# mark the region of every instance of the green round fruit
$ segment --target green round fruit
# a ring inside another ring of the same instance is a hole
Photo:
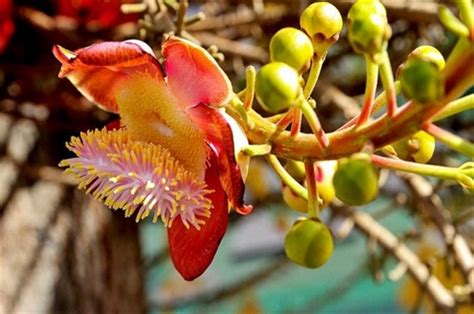
[[[441,71],[435,63],[421,59],[412,59],[407,61],[399,68],[398,75],[402,92],[405,97],[409,99],[412,99],[422,104],[435,102],[444,96],[444,82]]]
[[[380,55],[386,47],[391,34],[391,29],[388,22],[385,8],[379,0],[358,0],[352,6],[348,14],[348,38],[354,50],[357,52],[370,55],[374,62],[379,61]]]
[[[333,160],[326,161],[321,161],[317,163],[318,171],[317,186],[318,194],[323,203],[321,208],[325,208],[334,198],[336,194],[335,188],[333,182],[333,178],[335,173],[337,169],[337,161]]]
[[[288,258],[295,263],[308,268],[316,268],[321,266],[327,262],[333,253],[333,241],[331,233],[328,227],[320,221],[316,219],[299,218],[294,224],[285,237],[285,251]]]
[[[443,56],[440,52],[439,50],[432,46],[427,45],[423,45],[423,46],[418,47],[415,49],[408,55],[407,60],[411,60],[420,59],[431,62],[437,66],[438,70],[443,70],[446,64],[445,60]]]
[[[336,195],[343,203],[350,205],[362,205],[370,202],[376,198],[378,194],[378,174],[367,155],[363,154],[356,154],[348,158],[341,159],[338,164],[338,168],[334,174],[333,183],[336,191]]]
[[[297,71],[285,63],[281,62],[271,62],[261,68],[256,77],[256,81],[255,88],[257,99],[262,107],[268,112],[275,113],[288,109],[296,100],[299,95],[301,88],[299,84],[299,75]]]
[[[284,167],[291,176],[296,180],[301,183],[303,182],[306,177],[305,167],[303,162],[294,160],[288,160],[285,165],[285,167]]]
[[[300,20],[300,26],[310,37],[312,41],[315,53],[321,56],[325,55],[328,49],[338,38],[343,26],[343,20],[337,8],[331,4],[326,2],[318,2],[312,4],[305,9],[301,15]]]
[[[282,193],[283,199],[288,206],[293,209],[301,213],[307,213],[308,209],[308,205],[307,200],[299,196],[292,191],[288,186],[284,185],[282,185]]]
[[[311,41],[305,33],[297,29],[288,27],[280,30],[273,36],[270,42],[270,57],[272,62],[284,62],[299,72],[303,72],[309,68],[309,65],[314,53]]]
[[[419,131],[412,135],[404,138],[396,142],[392,145],[397,155],[401,159],[408,160],[412,160],[421,163],[427,163],[432,157],[434,153],[435,147],[435,141],[434,137],[427,133],[423,131]]]

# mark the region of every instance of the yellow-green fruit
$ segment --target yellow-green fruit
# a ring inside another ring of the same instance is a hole
[[[308,69],[311,60],[313,56],[313,47],[311,41],[305,33],[297,29],[288,27],[280,30],[273,36],[270,42],[270,55],[271,61],[279,61],[287,64],[299,72],[302,72]]]
[[[284,185],[282,185],[282,193],[283,199],[288,206],[293,209],[299,212],[303,213],[307,213],[308,206],[307,205],[307,201],[303,198],[294,193],[288,186]]]
[[[315,268],[319,267],[327,262],[331,256],[333,251],[333,241],[331,233],[328,227],[317,219],[299,218],[294,224],[285,237],[285,251],[288,258],[295,263],[308,268]]]
[[[285,163],[285,168],[290,175],[296,180],[301,183],[303,182],[306,176],[305,167],[303,162],[294,160],[288,160],[286,164]]]
[[[408,55],[407,60],[411,60],[420,59],[431,62],[437,66],[438,70],[443,70],[445,66],[446,63],[444,58],[442,54],[441,54],[439,50],[432,46],[426,45],[422,45],[424,46],[420,46],[415,49]]]
[[[336,194],[335,188],[333,184],[333,178],[337,168],[337,161],[333,160],[326,161],[322,161],[317,163],[318,170],[317,187],[318,192],[319,196],[323,202],[321,207],[324,208],[329,205],[329,204],[334,198]]]
[[[334,175],[333,182],[336,192],[336,196],[343,202],[349,205],[362,205],[370,202],[376,198],[378,194],[378,175],[368,156],[363,154],[356,154],[349,158],[345,158],[340,160],[336,171]]]
[[[413,160],[419,163],[427,163],[432,157],[434,153],[435,147],[435,141],[434,137],[424,131],[420,131],[408,137],[402,139],[393,144],[392,145],[398,157],[405,160]]]
[[[343,26],[343,20],[337,8],[331,4],[326,2],[318,2],[312,4],[305,9],[301,15],[300,20],[300,26],[310,37],[312,41],[315,53],[321,57],[326,54],[327,50],[338,38]]]
[[[386,48],[387,42],[391,35],[391,29],[388,22],[385,8],[379,0],[358,0],[352,6],[348,14],[348,38],[354,50],[357,52],[370,55],[374,62],[379,62],[381,52]]]
[[[441,71],[435,63],[421,59],[412,59],[407,61],[399,68],[398,75],[402,92],[405,97],[409,99],[412,99],[422,104],[434,102],[440,99],[444,96],[444,82]]]
[[[275,113],[288,109],[297,98],[299,94],[301,87],[299,84],[299,75],[297,71],[285,63],[281,62],[271,62],[261,68],[256,77],[256,81],[255,88],[257,99],[262,107],[268,112]]]

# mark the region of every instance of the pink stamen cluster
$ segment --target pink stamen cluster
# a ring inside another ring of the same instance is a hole
[[[198,229],[206,222],[202,218],[209,218],[211,214],[212,203],[206,196],[213,191],[206,189],[205,181],[197,179],[194,174],[183,168],[181,164],[164,148],[158,145],[132,140],[125,129],[109,131],[103,129],[81,133],[79,137],[73,137],[67,147],[78,157],[64,160],[60,163],[60,167],[68,167],[66,173],[72,173],[80,181],[79,188],[84,189],[107,206],[114,209],[122,208],[127,218],[137,211],[136,220],[137,222],[153,213],[153,223],[160,217],[165,226],[170,227],[178,215],[187,229],[191,225]]]

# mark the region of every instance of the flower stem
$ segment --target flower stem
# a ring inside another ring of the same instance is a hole
[[[301,127],[302,114],[300,109],[299,108],[295,108],[293,115],[292,123],[291,128],[290,135],[293,137],[297,136],[299,134]]]
[[[319,198],[316,179],[317,175],[317,168],[315,162],[312,160],[305,160],[304,164],[305,164],[306,179],[308,196],[308,214],[309,218],[319,218]]]
[[[433,121],[437,121],[456,114],[465,111],[474,109],[474,94],[469,94],[471,95],[468,95],[453,101],[448,104],[442,109],[433,117]]]
[[[328,138],[322,128],[318,118],[315,112],[309,102],[304,99],[299,99],[298,105],[309,124],[320,145],[325,149],[329,144]]]
[[[366,58],[366,86],[363,105],[357,122],[357,126],[364,124],[369,118],[371,114],[374,102],[374,98],[377,85],[378,75],[378,71],[379,67],[378,64],[372,61],[369,55],[366,55],[365,60]]]
[[[382,62],[380,66],[380,75],[383,86],[386,93],[387,103],[387,113],[389,117],[394,117],[397,108],[396,93],[395,94],[394,80],[390,60],[387,51],[385,50],[382,55]]]
[[[458,36],[463,37],[468,37],[469,35],[469,30],[466,25],[461,22],[451,11],[449,8],[443,5],[439,5],[438,12],[439,18],[443,25],[450,31]]]
[[[450,167],[433,165],[424,164],[420,164],[415,162],[410,162],[398,159],[390,158],[377,155],[373,154],[371,158],[373,164],[379,167],[393,170],[407,172],[426,176],[430,176],[439,178],[444,179],[458,181],[460,172],[458,168],[454,168]]]
[[[458,7],[460,13],[461,19],[465,24],[471,33],[471,40],[473,39],[474,33],[474,14],[471,0],[457,0],[456,3]]]
[[[256,71],[254,67],[249,65],[246,69],[246,85],[245,98],[243,106],[245,110],[249,110],[252,106],[254,98],[255,92],[255,85]]]
[[[281,179],[283,183],[289,187],[295,194],[304,199],[308,201],[308,191],[290,175],[282,165],[276,156],[270,154],[265,156],[267,161],[276,173]]]
[[[271,145],[267,144],[253,144],[245,147],[240,151],[246,155],[252,157],[257,156],[261,156],[269,154],[271,151]]]
[[[386,105],[386,99],[387,101],[386,92],[384,91],[378,95],[375,99],[373,104],[373,108],[370,115],[372,116],[373,115]],[[337,131],[342,130],[354,125],[358,120],[360,116],[355,116],[350,120],[340,127]],[[398,94],[400,91],[400,84],[399,80],[394,82],[395,93]]]
[[[303,94],[305,99],[308,99],[311,95],[313,91],[320,74],[322,66],[324,62],[325,56],[321,57],[315,55],[312,61],[310,70],[307,81],[304,88]]]
[[[249,118],[248,113],[245,109],[242,103],[237,95],[236,95],[232,98],[231,102],[232,106],[227,106],[226,109],[228,111],[233,111],[238,114],[245,123],[247,127],[251,130],[255,127],[255,124],[253,120]]]
[[[423,127],[424,130],[433,136],[438,140],[443,143],[447,146],[454,150],[463,154],[471,158],[474,158],[474,144],[456,135],[433,124],[429,123]]]
[[[273,132],[268,140],[269,141],[271,142],[277,138],[288,126],[292,121],[294,112],[298,108],[294,107],[287,111],[286,113],[282,118],[275,123],[275,127],[276,127],[275,131]]]

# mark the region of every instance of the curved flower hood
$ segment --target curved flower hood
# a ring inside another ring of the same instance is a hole
[[[242,214],[250,213],[252,207],[243,203],[244,183],[247,165],[237,163],[236,152],[245,137],[236,123],[219,108],[230,100],[232,93],[230,81],[210,55],[200,47],[180,38],[172,37],[164,42],[162,49],[164,73],[151,48],[141,41],[107,42],[92,45],[73,52],[58,46],[53,47],[53,53],[62,64],[59,76],[68,78],[84,96],[102,108],[120,115],[122,127],[117,130],[100,130],[90,131],[72,139],[67,147],[77,155],[60,163],[79,179],[79,186],[111,208],[124,210],[127,217],[135,213],[137,221],[152,214],[155,222],[159,217],[168,228],[168,239],[172,260],[177,269],[185,279],[192,280],[204,272],[211,262],[227,227],[229,205]]]

